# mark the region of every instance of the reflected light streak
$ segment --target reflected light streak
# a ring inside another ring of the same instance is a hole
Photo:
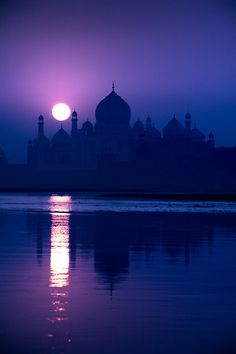
[[[51,274],[50,279],[50,287],[64,287],[69,285],[69,217],[70,205],[71,197],[67,196],[50,196],[50,209],[52,218],[51,221],[51,245],[50,266],[50,270]]]
[[[68,241],[69,228],[67,222],[69,220],[64,220],[65,216],[60,217],[60,225],[55,225],[55,216],[52,216],[51,239],[51,249],[50,266],[51,272],[50,283],[50,287],[61,287],[68,286],[69,280],[68,281],[69,273],[69,239]]]
[[[60,321],[67,320],[66,313],[65,315],[68,295],[67,288],[69,284],[69,217],[71,198],[70,196],[51,196],[49,200],[50,205],[51,223],[51,237],[50,260],[50,272],[49,287],[51,288],[52,306],[52,312],[53,314],[49,321],[53,323]]]

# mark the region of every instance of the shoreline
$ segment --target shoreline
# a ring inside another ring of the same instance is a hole
[[[161,200],[170,200],[195,201],[199,200],[206,201],[236,201],[236,193],[183,193],[179,192],[175,193],[150,191],[123,191],[125,190],[117,191],[111,191],[92,189],[69,189],[65,188],[47,189],[46,188],[40,189],[21,189],[17,188],[13,189],[0,189],[0,195],[9,194],[66,194],[70,193],[75,194],[92,195],[101,198],[109,198],[124,199]]]

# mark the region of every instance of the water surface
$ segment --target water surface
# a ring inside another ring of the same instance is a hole
[[[112,354],[156,354],[235,353],[236,286],[235,282],[236,266],[236,204],[227,202],[118,200],[84,195],[27,195],[1,194],[0,199],[0,272],[1,320],[0,324],[1,354],[27,353]]]

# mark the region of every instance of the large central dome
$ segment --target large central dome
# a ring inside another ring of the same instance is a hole
[[[129,124],[131,113],[129,105],[118,95],[116,93],[113,88],[112,92],[101,101],[98,105],[96,109],[95,116],[96,114],[96,122],[99,123],[124,123]]]

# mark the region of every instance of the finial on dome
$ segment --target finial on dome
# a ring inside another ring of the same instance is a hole
[[[115,85],[113,80],[112,85],[112,91],[113,93],[115,89]]]

